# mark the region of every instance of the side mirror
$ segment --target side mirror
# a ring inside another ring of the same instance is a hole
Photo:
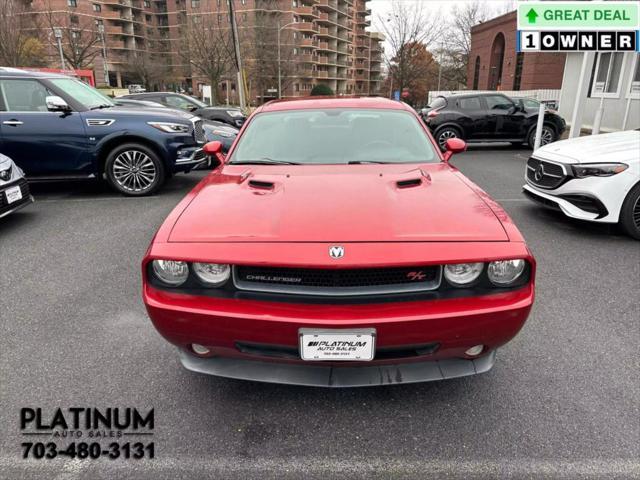
[[[222,143],[219,141],[215,141],[204,144],[203,151],[207,156],[216,158],[221,165],[225,161],[225,156],[222,152]]]
[[[48,111],[55,112],[68,112],[72,110],[65,100],[58,96],[47,96],[45,100],[46,106]]]
[[[444,153],[444,161],[447,163],[453,154],[460,153],[466,151],[467,145],[465,141],[461,139],[457,138],[451,138],[446,141],[445,146],[446,150]]]

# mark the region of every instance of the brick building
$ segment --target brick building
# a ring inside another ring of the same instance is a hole
[[[242,54],[246,68],[252,104],[276,97],[277,76],[276,43],[278,26],[282,26],[281,33],[283,84],[282,97],[306,96],[315,84],[326,83],[338,94],[364,95],[375,94],[379,90],[384,36],[364,30],[371,25],[368,0],[234,0]],[[188,28],[194,20],[205,21],[216,18],[218,28],[229,29],[228,0],[31,0],[31,8],[40,18],[50,66],[60,68],[60,62],[55,39],[50,33],[52,25],[64,28],[62,41],[65,52],[81,51],[89,45],[93,53],[88,64],[94,68],[98,86],[104,85],[107,71],[110,86],[124,87],[132,83],[143,83],[142,74],[153,66],[165,67],[160,88],[193,86],[194,93],[208,81],[191,68],[188,56]],[[230,90],[230,101],[237,103],[235,75],[224,76],[217,88],[221,91]],[[271,54],[268,59],[256,57],[256,42]],[[266,31],[270,35],[257,35]]]
[[[471,51],[468,64],[467,88],[475,90],[520,90],[543,89],[559,89],[562,84],[565,60],[565,53],[516,53],[517,27],[517,17],[514,11],[475,26],[471,30]]]

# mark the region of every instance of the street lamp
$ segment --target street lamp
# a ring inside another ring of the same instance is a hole
[[[277,28],[278,28],[277,33],[277,52],[278,56],[277,60],[278,66],[278,99],[281,99],[282,95],[282,90],[281,69],[281,43],[280,39],[281,35],[280,35],[282,30],[294,24],[299,22],[291,22],[280,27],[280,22],[278,19]]]
[[[108,68],[107,59],[107,54],[105,40],[105,30],[103,24],[98,24],[98,31],[101,36],[102,48],[103,58],[104,80],[107,86],[110,86],[109,72]]]
[[[57,27],[56,26],[53,30],[55,38],[56,38],[60,56],[61,65],[61,69],[64,70],[66,69],[65,65],[63,52],[61,38],[62,40],[62,29]]]

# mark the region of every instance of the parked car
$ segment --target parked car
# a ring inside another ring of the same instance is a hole
[[[146,92],[146,90],[142,85],[136,84],[132,84],[128,86],[128,89],[129,93],[141,93]]]
[[[363,386],[436,380],[486,372],[494,365],[496,349],[514,337],[525,322],[533,303],[535,262],[519,231],[502,208],[447,162],[452,154],[466,149],[462,139],[450,139],[443,155],[419,117],[407,105],[382,98],[313,99],[268,103],[253,114],[225,160],[179,204],[160,227],[142,263],[144,304],[158,332],[179,347],[182,364],[189,370],[241,379],[332,387]],[[207,154],[222,156],[219,142],[204,145]]]
[[[202,122],[206,142],[219,141],[222,143],[222,147],[224,154],[228,151],[240,130],[223,122],[208,120]],[[150,101],[143,101],[119,97],[113,100],[117,106],[128,108],[141,108],[145,109],[152,108],[158,108],[173,111],[178,115],[191,120],[197,120],[199,117],[179,109],[171,109],[164,105]]]
[[[569,217],[600,223],[617,223],[633,238],[640,239],[640,131],[635,130],[588,136],[565,140],[537,149],[528,160],[526,168],[524,192],[529,198],[544,205],[561,211]]]
[[[473,93],[436,97],[427,109],[423,109],[423,119],[434,135],[441,149],[445,148],[446,141],[450,138],[460,138],[469,143],[480,142],[509,142],[515,145],[526,143],[533,149],[537,124],[538,111],[524,106],[501,93],[491,93],[481,94]],[[564,119],[554,112],[546,110],[541,140],[541,146],[559,139],[566,127]]]
[[[0,218],[1,218],[26,206],[34,201],[27,182],[20,168],[7,156],[0,154]]]
[[[193,97],[183,94],[168,92],[148,92],[145,93],[125,95],[118,98],[127,98],[139,100],[144,100],[156,102],[172,108],[176,108],[190,112],[206,120],[212,120],[222,122],[238,128],[242,126],[246,118],[242,111],[238,108],[234,107],[218,107],[210,106],[203,102]]]
[[[188,171],[208,160],[201,150],[205,140],[201,119],[188,120],[169,111],[116,108],[113,101],[88,85],[72,78],[56,74],[27,72],[16,69],[0,68],[0,152],[10,156],[25,173],[30,181],[73,180],[105,178],[114,189],[126,195],[145,195],[157,191],[168,177],[175,173]]]

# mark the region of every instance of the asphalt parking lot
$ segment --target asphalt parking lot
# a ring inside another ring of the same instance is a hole
[[[183,370],[173,348],[158,335],[147,318],[140,296],[140,261],[154,233],[167,214],[204,173],[176,176],[159,196],[131,200],[89,185],[36,186],[36,204],[0,221],[2,328],[0,343],[2,437],[0,459],[0,478],[214,478],[640,478],[639,350],[640,336],[640,245],[612,228],[572,221],[530,203],[520,192],[528,149],[474,147],[452,162],[505,207],[525,236],[538,261],[537,298],[532,315],[519,337],[499,351],[495,369],[481,376],[425,384],[341,390],[318,389],[243,382],[200,375]],[[22,460],[18,410],[28,406],[48,408],[130,406],[155,409],[156,460]]]

